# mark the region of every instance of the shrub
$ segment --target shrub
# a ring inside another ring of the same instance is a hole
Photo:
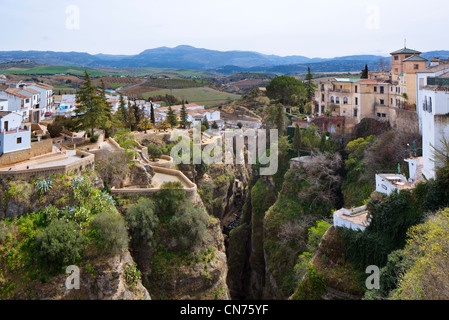
[[[128,245],[128,233],[126,227],[124,218],[117,212],[102,212],[94,217],[91,223],[95,240],[98,248],[112,255],[120,254],[124,252]]]
[[[155,162],[156,158],[160,158],[162,156],[162,152],[160,148],[157,146],[153,144],[151,144],[147,146],[148,150],[148,154],[151,158],[153,162],[154,160]]]
[[[140,271],[135,263],[128,265],[125,269],[124,275],[125,279],[125,281],[128,285],[133,286],[140,280],[141,280],[141,273]]]
[[[63,130],[63,127],[61,123],[59,122],[54,122],[53,124],[49,124],[47,127],[47,130],[50,134],[51,138],[55,138],[60,136]]]
[[[96,143],[98,141],[99,137],[99,136],[100,135],[96,134],[90,138],[90,142],[92,143]]]
[[[154,233],[159,225],[159,220],[155,212],[155,204],[152,200],[148,199],[142,199],[137,203],[129,207],[126,214],[125,219],[129,229],[133,245],[139,247],[143,244],[150,246],[152,246],[154,242]]]
[[[296,292],[292,297],[293,300],[318,300],[322,299],[322,295],[326,292],[327,281],[324,275],[317,273],[316,269],[313,266],[309,265],[307,272],[306,279],[302,280]]]
[[[53,220],[46,229],[38,234],[35,241],[35,253],[41,265],[48,268],[53,271],[61,271],[61,268],[76,263],[81,257],[84,246],[84,238],[78,230],[78,226],[73,222],[69,221],[68,223],[61,220]]]
[[[206,234],[207,227],[208,217],[205,213],[201,208],[195,208],[191,203],[183,210],[177,212],[171,219],[169,223],[170,228],[172,232],[176,235],[177,246],[179,250],[183,251],[193,247],[196,244],[200,243],[204,238]]]
[[[179,182],[166,182],[162,184],[162,185],[160,190],[155,194],[154,198],[157,204],[157,208],[159,216],[172,216],[178,212],[186,198],[186,193],[181,183]]]

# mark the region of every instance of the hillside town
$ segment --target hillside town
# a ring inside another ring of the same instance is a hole
[[[320,299],[353,300],[383,297],[379,291],[369,291],[353,279],[370,260],[385,264],[389,254],[404,243],[409,228],[423,221],[420,210],[428,203],[438,202],[432,210],[441,209],[446,196],[427,195],[426,203],[390,218],[389,213],[405,206],[400,197],[426,198],[422,194],[445,190],[424,186],[440,183],[447,155],[449,128],[449,59],[437,57],[427,60],[421,52],[405,47],[390,53],[392,63],[371,72],[367,66],[361,73],[314,78],[310,67],[305,77],[282,75],[273,78],[263,88],[256,83],[237,99],[208,106],[183,99],[171,104],[168,94],[157,101],[149,97],[129,97],[123,88],[105,89],[103,78],[89,75],[87,70],[79,78],[81,84],[68,93],[42,82],[0,74],[0,180],[3,203],[0,207],[1,236],[0,264],[6,271],[0,274],[0,283],[8,284],[0,292],[0,298],[29,297],[31,291],[40,298],[72,299],[76,297],[72,291],[60,288],[42,292],[40,279],[30,289],[13,277],[22,272],[31,278],[31,267],[25,263],[17,269],[6,262],[10,251],[39,264],[36,272],[49,267],[48,278],[57,275],[66,265],[51,254],[55,247],[43,245],[33,229],[24,236],[10,226],[27,222],[44,235],[53,224],[74,222],[69,231],[58,225],[64,236],[75,230],[89,239],[89,261],[66,258],[82,265],[83,270],[113,270],[120,276],[112,281],[115,289],[110,291],[102,278],[85,279],[82,295],[91,299],[165,299],[285,299],[295,300]],[[279,139],[266,153],[259,153],[261,134],[275,129]],[[371,257],[373,232],[397,233],[400,241],[387,239],[373,249],[379,256]],[[16,250],[9,239],[28,236],[36,251]],[[222,156],[226,155],[243,161],[206,163],[204,153]],[[268,167],[267,153],[279,162],[275,173],[261,174]],[[318,289],[309,283],[317,271],[328,281]],[[179,130],[186,130],[188,141],[171,139]],[[108,250],[108,267],[101,269],[98,259]],[[69,255],[79,244],[66,245],[60,255]],[[192,151],[181,164],[176,157],[185,149]],[[203,153],[200,163],[194,162],[196,147]],[[386,222],[375,211],[386,210]],[[45,241],[62,241],[56,236],[49,235]],[[218,143],[229,140],[232,151]],[[196,128],[201,128],[200,140],[195,142]],[[442,155],[443,164],[435,160],[436,151]],[[334,270],[348,271],[337,279]],[[33,256],[39,249],[46,254]],[[107,233],[111,224],[115,234]],[[106,240],[111,247],[102,247]],[[94,232],[104,232],[101,238]],[[366,236],[366,242],[357,241]]]

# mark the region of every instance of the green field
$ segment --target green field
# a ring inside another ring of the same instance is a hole
[[[200,104],[206,106],[212,106],[227,102],[229,100],[236,100],[240,98],[240,95],[223,92],[207,87],[201,87],[197,88],[171,89],[162,89],[143,93],[143,96],[146,100],[148,97],[160,95],[170,94],[175,96],[182,100],[186,100],[190,103],[195,103]]]
[[[67,74],[75,75],[77,76],[84,75],[84,71],[87,70],[90,76],[96,76],[119,75],[125,75],[125,73],[113,72],[101,71],[93,69],[77,67],[65,66],[40,66],[35,68],[25,69],[13,68],[6,70],[2,70],[1,73],[5,74],[28,75],[44,75]]]

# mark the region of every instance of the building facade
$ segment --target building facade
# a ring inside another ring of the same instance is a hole
[[[14,112],[6,111],[0,111],[0,155],[13,152],[25,150],[31,148],[31,128],[26,126],[22,126],[22,119],[21,115]]]

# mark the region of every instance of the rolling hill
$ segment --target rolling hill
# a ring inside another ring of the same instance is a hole
[[[76,52],[30,51],[0,51],[0,63],[28,60],[45,65],[112,68],[171,68],[197,70],[209,70],[222,73],[229,73],[247,71],[256,71],[290,73],[307,71],[307,66],[311,66],[314,72],[337,72],[360,71],[366,63],[372,68],[382,56],[374,55],[357,55],[338,57],[330,59],[312,58],[297,55],[284,57],[273,55],[269,55],[248,51],[221,51],[198,48],[184,45],[173,48],[163,47],[146,50],[136,55],[116,55],[100,54],[92,55],[88,53]],[[423,56],[429,59],[435,57],[449,57],[449,51],[442,50],[423,53]]]

